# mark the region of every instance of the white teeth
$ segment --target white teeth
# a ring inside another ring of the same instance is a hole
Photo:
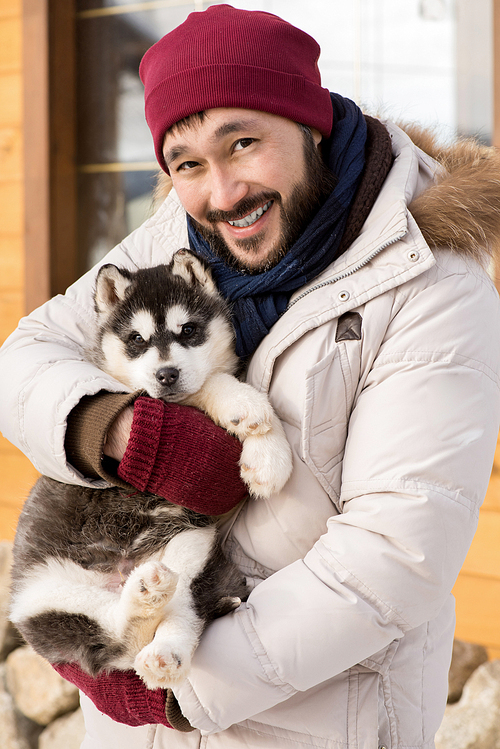
[[[250,214],[239,220],[233,221],[227,221],[231,225],[239,228],[248,227],[254,223],[268,210],[272,203],[272,201],[270,201]]]

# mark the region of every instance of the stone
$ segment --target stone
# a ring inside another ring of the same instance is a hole
[[[442,724],[436,736],[436,749],[500,749],[500,660],[495,660],[483,664],[477,668],[465,685],[460,701],[447,706]]]
[[[17,722],[15,706],[12,698],[4,688],[0,685],[0,735],[2,738],[2,749],[30,749],[27,739],[21,735]]]
[[[80,749],[80,747],[85,735],[85,729],[82,711],[79,709],[74,712],[59,718],[44,729],[39,738],[39,742],[38,749]]]
[[[31,749],[36,746],[40,729],[34,724],[19,713],[11,696],[8,692],[5,685],[5,664],[0,664],[0,731],[1,745],[2,749]]]
[[[21,640],[20,636],[17,631],[8,619],[8,613],[10,597],[10,571],[12,563],[12,543],[8,541],[0,541],[0,660],[4,660],[11,651],[20,644]]]
[[[456,702],[460,699],[464,685],[472,674],[480,665],[488,660],[488,655],[486,650],[483,646],[455,639],[453,645],[452,661],[449,673],[449,683],[448,702],[452,703]]]
[[[76,709],[79,704],[79,693],[77,688],[65,680],[54,671],[50,665],[29,646],[23,646],[13,651],[6,659],[7,686],[18,709],[26,716],[40,725],[45,726],[59,716]]]

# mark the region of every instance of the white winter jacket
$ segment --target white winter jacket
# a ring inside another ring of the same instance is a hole
[[[272,499],[246,502],[223,527],[227,550],[246,573],[253,589],[246,605],[209,625],[194,658],[190,678],[175,692],[184,714],[198,730],[184,735],[163,727],[128,728],[114,724],[84,700],[89,732],[83,746],[88,749],[152,747],[156,749],[310,747],[325,749],[431,749],[444,710],[454,625],[454,604],[451,591],[475,532],[479,508],[486,492],[500,421],[500,304],[488,274],[470,257],[445,249],[431,251],[407,206],[432,183],[439,166],[396,127],[389,124],[396,160],[361,233],[349,250],[310,285],[300,290],[253,355],[247,380],[268,394],[282,421],[294,453],[294,473],[283,491]],[[82,350],[93,324],[91,297],[95,270],[26,319],[5,345],[0,375],[3,380],[2,430],[43,472],[65,482],[86,482],[64,460],[65,417],[83,396],[104,389],[123,392],[123,386],[83,361]],[[132,267],[164,263],[177,248],[187,245],[185,214],[172,193],[157,213],[110,254],[105,261]]]

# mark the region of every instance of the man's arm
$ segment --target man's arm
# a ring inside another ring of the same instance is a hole
[[[229,511],[247,495],[248,491],[240,476],[241,443],[197,409],[173,404],[135,394],[114,394],[102,392],[92,397],[85,397],[69,415],[65,443],[68,460],[82,475],[94,479],[99,478],[128,490],[133,488],[154,493],[174,503],[204,514],[220,515]]]
[[[59,481],[90,486],[105,486],[104,482],[93,476],[85,475],[67,459],[65,447],[66,429],[69,416],[84,398],[106,392],[121,395],[127,394],[127,388],[121,383],[105,374],[89,362],[86,350],[92,343],[95,332],[95,315],[93,297],[96,268],[77,281],[65,294],[55,297],[20,321],[18,327],[6,341],[0,351],[0,386],[4,394],[0,411],[0,428],[5,437],[26,454],[38,471]],[[134,268],[126,241],[110,253],[107,260],[123,267]]]
[[[90,486],[105,487],[105,482],[96,476],[92,478],[76,468],[66,456],[65,442],[68,417],[83,399],[100,393],[125,394],[128,390],[122,383],[106,375],[88,361],[86,350],[92,343],[96,330],[94,303],[95,277],[100,266],[96,266],[71,286],[64,295],[58,295],[21,320],[18,327],[0,348],[0,387],[3,395],[0,413],[0,429],[4,436],[27,456],[39,472],[62,482]],[[102,261],[134,271],[140,266],[166,263],[178,248],[186,246],[187,236],[185,214],[175,197],[169,196],[153,220],[160,226],[146,222],[110,252]],[[161,233],[166,225],[168,229],[167,238]]]
[[[119,462],[122,460],[126,450],[130,436],[134,412],[134,408],[128,405],[118,416],[111,425],[106,434],[103,447],[103,454]]]

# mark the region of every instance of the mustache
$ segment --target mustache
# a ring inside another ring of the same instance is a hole
[[[216,224],[220,222],[233,221],[241,219],[271,200],[281,205],[282,200],[281,195],[277,191],[269,190],[250,197],[244,198],[236,204],[233,210],[227,212],[216,209],[208,211],[205,218],[210,224]]]

